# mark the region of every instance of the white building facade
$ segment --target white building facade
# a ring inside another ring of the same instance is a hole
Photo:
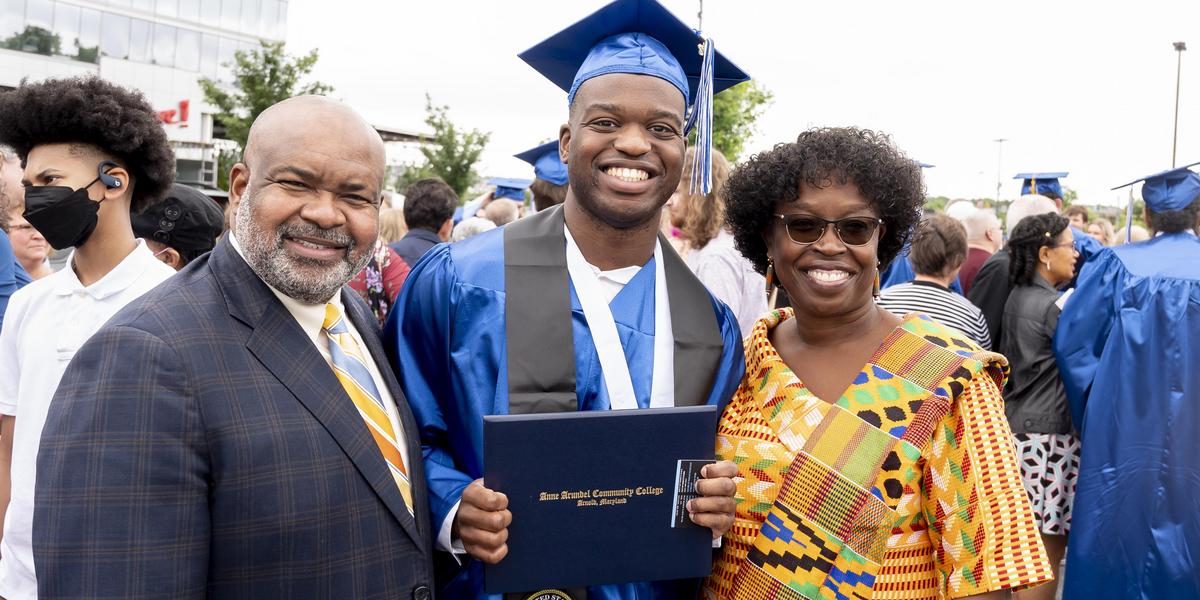
[[[215,192],[217,151],[213,136],[213,107],[205,102],[199,82],[203,77],[228,82],[235,51],[257,48],[262,41],[284,41],[286,34],[288,0],[0,0],[0,89],[15,88],[21,81],[93,74],[142,92],[157,110],[177,156],[177,181]]]

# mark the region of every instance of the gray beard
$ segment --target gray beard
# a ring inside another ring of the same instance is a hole
[[[341,229],[326,230],[301,220],[282,224],[273,231],[267,231],[256,227],[254,221],[255,203],[248,193],[242,197],[235,217],[234,232],[247,262],[253,271],[269,285],[282,293],[303,303],[312,305],[325,304],[348,282],[369,263],[373,248],[359,248],[353,237]],[[283,247],[284,235],[319,238],[347,246],[346,256],[333,267],[306,258],[290,256]],[[319,273],[313,274],[314,268],[323,268]]]

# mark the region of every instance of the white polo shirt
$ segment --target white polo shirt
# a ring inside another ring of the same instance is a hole
[[[143,242],[139,239],[134,250],[103,278],[89,286],[83,286],[72,268],[68,267],[27,285],[11,297],[0,334],[0,414],[16,416],[11,471],[11,499],[5,516],[3,540],[0,544],[0,595],[8,600],[34,600],[38,596],[32,549],[32,533],[37,453],[50,402],[69,363],[77,350],[117,311],[174,274],[174,270],[155,258]]]

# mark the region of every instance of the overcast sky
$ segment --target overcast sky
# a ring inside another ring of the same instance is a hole
[[[775,95],[748,150],[763,150],[812,126],[854,125],[887,131],[911,157],[937,166],[925,172],[930,196],[993,197],[997,179],[997,138],[1003,138],[1002,197],[1013,198],[1020,190],[1011,177],[1018,171],[1069,170],[1065,184],[1079,192],[1082,202],[1113,204],[1128,196],[1109,187],[1170,167],[1176,74],[1175,40],[1192,44],[1183,56],[1178,163],[1200,161],[1200,0],[1101,2],[1085,1],[901,2],[710,0],[704,3],[704,27],[724,53]],[[294,0],[290,3],[288,46],[291,51],[321,50],[315,75],[376,124],[423,130],[424,94],[450,107],[454,122],[493,133],[479,169],[484,175],[532,177],[532,169],[510,156],[554,136],[567,117],[565,94],[517,58],[517,54],[606,3],[602,0],[401,0],[393,2]],[[666,6],[695,27],[698,0],[665,0]]]

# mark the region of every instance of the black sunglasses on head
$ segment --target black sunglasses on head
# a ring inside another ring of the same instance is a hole
[[[831,224],[842,243],[848,246],[862,246],[868,244],[873,238],[876,230],[883,223],[882,219],[866,217],[850,217],[832,221],[809,215],[787,215],[778,214],[774,216],[782,220],[789,237],[793,242],[806,245],[814,243],[822,237]]]

